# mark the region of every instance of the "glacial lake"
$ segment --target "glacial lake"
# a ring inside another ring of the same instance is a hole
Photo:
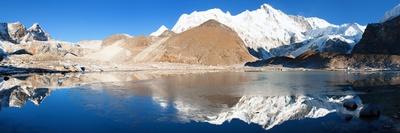
[[[186,74],[182,73],[142,72],[89,73],[83,74],[38,74],[6,76],[0,79],[0,133],[55,133],[64,132],[68,133],[87,132],[103,133],[118,132],[124,133],[141,132],[205,132],[209,133],[234,132],[269,132],[273,133],[290,132],[400,132],[400,73],[392,72],[366,73],[334,72],[319,72],[221,72]],[[361,109],[371,105],[379,112],[378,116],[365,118],[360,115]],[[350,109],[344,105],[347,101],[356,104],[356,109]]]

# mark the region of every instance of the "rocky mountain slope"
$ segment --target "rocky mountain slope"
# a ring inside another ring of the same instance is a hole
[[[360,41],[354,48],[353,53],[364,54],[381,54],[400,55],[400,17],[395,17],[388,20],[386,21],[381,23],[369,24],[366,29],[362,39]]]
[[[313,17],[308,18],[299,16],[288,15],[281,11],[274,8],[268,4],[264,4],[259,9],[252,11],[245,11],[236,15],[232,15],[228,12],[225,13],[219,9],[211,9],[206,11],[194,12],[190,14],[183,14],[172,29],[173,32],[180,33],[195,27],[211,19],[213,19],[221,23],[226,25],[236,31],[244,42],[246,46],[255,57],[266,59],[275,56],[297,56],[309,50],[324,52],[325,47],[333,47],[331,46],[327,46],[326,42],[331,41],[339,42],[339,45],[346,45],[337,47],[349,47],[345,52],[349,52],[352,48],[360,39],[365,27],[357,24],[349,24],[337,25],[331,24],[325,20]]]

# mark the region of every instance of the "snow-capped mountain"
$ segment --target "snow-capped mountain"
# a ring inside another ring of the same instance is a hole
[[[282,53],[270,53],[270,50],[276,48],[293,44],[302,43],[308,43],[301,46],[301,49],[293,49],[300,53],[312,48],[311,46],[320,48],[324,46],[324,42],[328,41],[329,39],[336,38],[350,43],[350,47],[352,47],[354,43],[358,42],[363,33],[365,27],[357,24],[334,25],[322,19],[314,17],[307,18],[300,16],[288,15],[281,11],[273,8],[273,7],[267,4],[263,4],[259,9],[252,11],[247,10],[237,15],[231,15],[228,11],[226,13],[219,9],[212,9],[205,11],[198,12],[196,11],[190,14],[183,14],[172,29],[173,32],[180,33],[197,26],[211,19],[216,20],[228,26],[237,32],[244,42],[251,52],[254,55],[260,58],[268,58],[272,56],[282,56]],[[315,42],[312,44],[307,44],[310,42]],[[313,40],[319,40],[316,42]],[[290,52],[288,54],[293,55]],[[294,54],[295,56],[299,54]]]
[[[150,36],[159,36],[164,33],[164,32],[169,30],[166,26],[162,25],[158,30],[150,34]]]
[[[33,24],[30,28],[26,29],[24,25],[19,22],[14,22],[16,23],[0,23],[0,40],[2,41],[6,41],[14,43],[23,43],[33,41],[48,41],[51,39],[49,34],[43,30],[39,24],[37,23]]]
[[[381,21],[382,23],[390,20],[398,16],[400,16],[400,4],[396,6],[392,9],[386,12],[382,20]]]

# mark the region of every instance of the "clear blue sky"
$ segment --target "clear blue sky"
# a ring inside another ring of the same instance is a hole
[[[364,24],[375,22],[382,18],[384,12],[399,4],[400,0],[1,0],[1,9],[0,22],[9,22],[20,21],[29,27],[32,23],[39,22],[55,39],[70,41],[76,41],[84,39],[102,39],[110,35],[117,33],[126,33],[134,35],[146,35],[157,29],[162,25],[166,25],[169,29],[173,26],[181,14],[186,13],[190,13],[196,10],[200,11],[212,8],[219,8],[225,11],[229,11],[233,14],[239,13],[247,9],[252,10],[259,8],[261,4],[266,3],[289,14],[295,15],[314,16],[322,18],[332,23],[337,24],[356,22]]]

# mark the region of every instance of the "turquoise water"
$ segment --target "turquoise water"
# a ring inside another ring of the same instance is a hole
[[[400,115],[399,89],[400,77],[399,73],[368,73],[364,74],[339,72],[236,72],[185,74],[163,74],[140,72],[133,73],[97,73],[60,75],[54,74],[9,76],[1,81],[0,96],[1,100],[0,115],[0,133],[22,133],[87,132],[297,132],[301,131],[314,132],[400,132],[398,115]],[[380,116],[372,118],[364,118],[360,116],[360,111],[367,105],[373,105],[379,108]],[[357,110],[351,111],[343,106],[344,101],[352,101],[358,105]]]

